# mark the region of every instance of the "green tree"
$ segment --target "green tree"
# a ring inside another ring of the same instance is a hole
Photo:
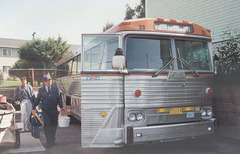
[[[228,82],[234,82],[238,80],[239,80],[240,70],[240,35],[239,31],[234,31],[228,30],[224,32],[224,37],[225,41],[220,42],[217,48],[217,53],[219,57],[219,72],[218,70],[219,75],[221,78],[221,80],[224,80]]]
[[[131,8],[127,3],[126,8],[126,12],[124,20],[127,20],[132,19],[136,17],[137,18],[141,18],[145,17],[145,0],[141,0],[141,3],[134,8]]]
[[[127,3],[126,8],[126,12],[124,20],[128,20],[133,18],[135,15],[135,9],[132,9]]]
[[[24,60],[31,64],[33,64],[33,68],[53,68],[56,66],[56,62],[68,54],[70,46],[68,45],[67,45],[66,41],[63,41],[61,37],[59,37],[55,40],[49,37],[47,41],[41,40],[34,40],[25,44],[20,47],[19,51],[19,55],[21,60]],[[31,68],[31,66],[28,67]]]
[[[56,40],[52,38],[48,38],[48,40],[46,41],[38,39],[30,41],[25,44],[22,45],[19,49],[19,54],[20,60],[18,60],[12,68],[13,69],[24,69],[35,68],[50,69],[54,69],[56,66],[57,61],[58,61],[69,53],[69,49],[70,47],[71,46],[67,45],[66,41],[63,41],[61,37],[58,37]],[[31,72],[27,70],[25,71],[21,70],[23,71],[10,70],[9,73],[10,76],[14,76],[19,77],[26,76],[28,79],[28,81],[32,81],[30,80],[31,74]],[[35,80],[37,80],[39,85],[42,80],[43,73],[53,73],[51,72],[35,71]]]
[[[109,29],[114,26],[114,24],[109,22],[107,22],[105,26],[103,28],[103,32],[107,31]]]
[[[135,8],[136,12],[136,14],[137,18],[141,18],[145,17],[145,0],[141,0],[141,4],[139,5]]]

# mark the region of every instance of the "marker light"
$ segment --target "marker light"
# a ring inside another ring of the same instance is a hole
[[[120,25],[120,26],[127,25],[131,25],[131,22],[122,22]]]
[[[159,23],[160,22],[164,22],[166,20],[163,18],[158,18]]]
[[[211,88],[207,88],[205,92],[208,94],[213,94],[213,89]]]
[[[173,23],[177,23],[177,20],[175,19],[171,19],[169,20]]]
[[[103,117],[107,116],[106,115],[106,112],[103,111],[99,114]]]
[[[136,98],[137,97],[141,96],[141,90],[136,90],[135,93]]]

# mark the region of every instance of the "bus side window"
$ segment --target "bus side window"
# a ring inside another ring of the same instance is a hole
[[[71,97],[70,96],[66,96],[66,104],[67,106],[71,106]]]
[[[76,58],[78,59],[77,68],[77,74],[80,74],[81,70],[81,55],[80,55]]]
[[[67,75],[66,72],[66,63],[63,63],[57,67],[57,77],[63,77]]]
[[[71,76],[72,75],[78,74],[77,73],[78,67],[77,69],[78,65],[78,59],[79,58],[75,57],[72,62]]]
[[[72,60],[71,60],[67,62],[66,67],[67,75],[70,76],[72,71]]]

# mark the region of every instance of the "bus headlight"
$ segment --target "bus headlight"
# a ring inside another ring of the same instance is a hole
[[[202,110],[202,112],[201,110],[202,116],[206,116],[207,112],[206,114],[206,110]]]
[[[140,122],[144,121],[145,117],[143,112],[141,111],[129,111],[128,113],[128,117],[127,117],[129,121],[134,122]]]
[[[212,109],[211,107],[202,107],[201,114],[203,119],[208,119],[212,118],[213,114]]]
[[[134,114],[130,114],[128,118],[130,121],[135,121],[136,119],[136,115]]]
[[[212,110],[207,110],[207,114],[208,116],[212,116]]]
[[[137,113],[137,120],[140,121],[144,119],[143,114],[139,113],[138,115]]]

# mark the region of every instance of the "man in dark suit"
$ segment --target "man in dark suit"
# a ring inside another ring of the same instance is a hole
[[[35,112],[36,108],[40,101],[42,101],[42,113],[44,121],[44,131],[48,148],[53,147],[51,146],[55,145],[55,137],[57,128],[58,120],[58,113],[57,106],[58,104],[62,111],[63,109],[64,111],[63,106],[57,87],[52,85],[52,80],[50,76],[51,75],[44,75],[43,79],[44,85],[43,87],[39,88],[37,97],[34,102],[33,105],[33,113]]]

